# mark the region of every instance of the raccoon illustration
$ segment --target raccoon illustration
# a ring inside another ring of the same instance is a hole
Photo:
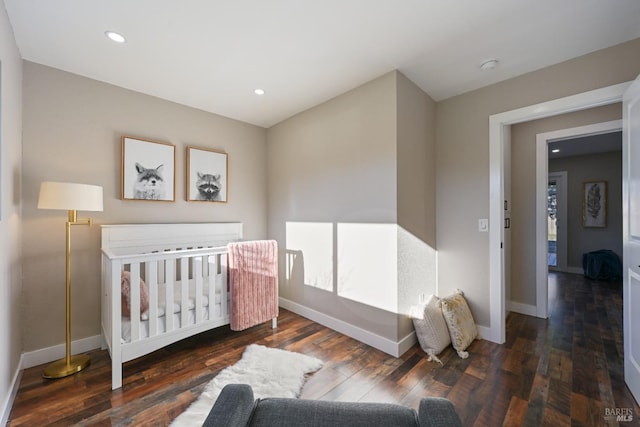
[[[147,169],[137,162],[135,166],[138,174],[134,186],[134,199],[155,200],[161,200],[165,199],[165,184],[162,175],[163,165],[157,166],[159,167]]]
[[[206,174],[199,172],[197,172],[198,179],[196,183],[196,187],[198,191],[196,198],[196,200],[214,201],[220,201],[220,193],[221,187],[220,178],[220,174],[212,175],[214,174]]]

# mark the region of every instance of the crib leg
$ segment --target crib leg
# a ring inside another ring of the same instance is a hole
[[[277,329],[277,317],[274,317],[272,320],[272,329]]]
[[[112,362],[112,390],[114,390],[118,389],[122,387],[122,374],[123,372],[122,367],[122,363],[118,362]]]

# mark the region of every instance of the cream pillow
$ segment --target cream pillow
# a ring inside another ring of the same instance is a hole
[[[447,324],[452,345],[461,358],[467,358],[469,354],[465,350],[473,341],[478,335],[475,323],[468,305],[461,291],[457,290],[453,295],[440,299],[442,313]]]
[[[425,304],[411,307],[411,315],[419,343],[424,352],[429,355],[428,361],[435,361],[442,364],[437,355],[443,351],[451,342],[447,326],[440,307],[438,303],[439,299],[435,295],[430,295]]]

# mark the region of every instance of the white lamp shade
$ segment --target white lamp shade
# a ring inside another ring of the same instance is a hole
[[[100,186],[72,183],[56,182],[41,182],[38,204],[39,209],[81,210],[84,211],[103,211],[103,188]]]

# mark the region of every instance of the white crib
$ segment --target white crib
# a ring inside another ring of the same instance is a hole
[[[159,349],[167,345],[207,330],[229,324],[229,295],[227,288],[226,246],[229,242],[242,240],[242,223],[198,223],[192,224],[148,224],[102,225],[102,329],[104,348],[109,350],[112,361],[112,390],[122,387],[122,364]],[[121,271],[130,271],[130,318],[122,317],[121,300]],[[147,284],[149,292],[149,309],[140,314],[140,278]]]

